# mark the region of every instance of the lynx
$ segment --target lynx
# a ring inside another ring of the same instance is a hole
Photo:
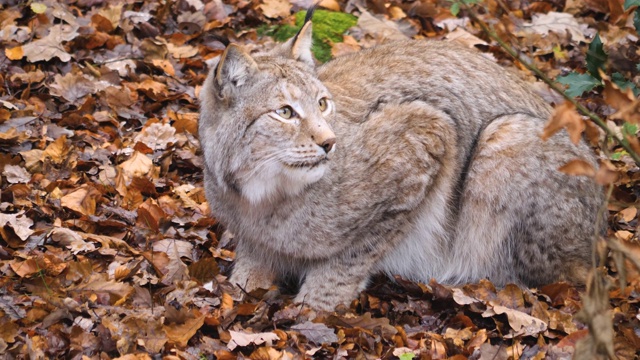
[[[229,45],[201,88],[199,133],[204,156],[204,185],[212,214],[238,238],[235,262],[230,281],[246,291],[268,287],[284,279],[295,278],[301,284],[295,301],[326,311],[353,300],[376,272],[400,276],[414,281],[459,284],[487,278],[497,285],[512,283],[533,287],[561,280],[582,283],[590,262],[590,245],[603,192],[590,178],[565,175],[556,169],[578,157],[595,164],[594,156],[584,142],[574,146],[562,132],[543,142],[539,137],[552,108],[528,88],[526,83],[473,50],[441,41],[410,41],[391,43],[343,56],[317,67],[311,53],[311,22],[307,21],[297,36],[272,50],[250,54],[238,45]]]

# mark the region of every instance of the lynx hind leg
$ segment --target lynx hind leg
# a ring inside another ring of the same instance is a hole
[[[467,277],[458,280],[476,280],[486,276],[499,285],[511,282],[535,286],[562,280],[578,283],[584,282],[587,268],[590,264],[590,252],[598,210],[602,200],[602,190],[590,178],[565,175],[556,169],[577,157],[595,163],[590,150],[583,142],[576,146],[569,141],[566,133],[561,132],[544,142],[539,137],[545,121],[530,116],[518,114],[495,119],[482,133],[469,166],[466,181],[462,189],[459,218],[459,230],[454,248],[456,262],[461,268],[452,270]]]

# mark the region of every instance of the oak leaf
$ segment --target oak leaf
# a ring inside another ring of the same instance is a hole
[[[73,104],[80,104],[85,96],[95,93],[97,89],[95,80],[90,79],[87,75],[81,74],[76,75],[76,74],[69,73],[63,76],[59,74],[55,75],[53,83],[49,85],[51,95],[62,97]]]
[[[71,55],[67,52],[61,42],[73,40],[73,39],[78,36],[78,26],[73,26],[65,24],[58,24],[50,27],[49,29],[49,33],[46,37],[33,41],[22,46],[24,54],[29,62],[48,61],[57,56],[62,62],[67,62],[71,60]]]
[[[585,34],[588,30],[587,26],[579,24],[575,17],[568,13],[554,12],[552,11],[545,14],[533,14],[531,23],[527,23],[523,24],[522,28],[524,32],[535,33],[545,36],[552,32],[560,34],[570,33],[573,41],[578,42],[586,42]]]
[[[178,139],[175,137],[176,129],[168,124],[154,123],[146,127],[135,137],[135,141],[139,141],[142,142],[150,148],[156,150],[161,150],[166,149],[169,144],[177,142]]]

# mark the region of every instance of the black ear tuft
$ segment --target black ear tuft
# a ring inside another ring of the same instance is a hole
[[[297,34],[290,40],[291,56],[295,59],[301,61],[315,67],[315,63],[311,51],[313,41],[312,38],[312,17],[320,2],[317,2],[307,11],[303,25]]]

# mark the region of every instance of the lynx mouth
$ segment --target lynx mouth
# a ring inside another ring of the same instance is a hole
[[[298,161],[296,162],[284,162],[284,165],[290,168],[298,169],[303,168],[313,169],[324,163],[328,161],[328,157],[324,157],[317,160]]]

